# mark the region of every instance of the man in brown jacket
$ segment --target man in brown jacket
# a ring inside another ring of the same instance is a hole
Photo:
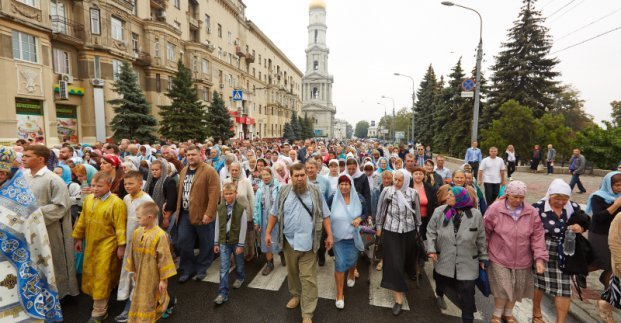
[[[199,147],[191,146],[186,149],[188,165],[180,172],[179,181],[177,206],[178,222],[178,247],[180,255],[180,275],[179,282],[184,283],[195,273],[194,279],[198,281],[202,280],[206,277],[206,273],[213,260],[214,223],[217,206],[220,195],[220,184],[219,177],[215,169],[202,161]],[[198,238],[199,256],[194,256],[194,246]]]

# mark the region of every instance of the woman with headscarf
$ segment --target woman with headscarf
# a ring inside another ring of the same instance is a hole
[[[333,250],[335,258],[335,280],[337,291],[335,306],[339,309],[343,309],[345,304],[344,299],[343,286],[345,282],[345,274],[347,271],[347,287],[354,287],[355,283],[355,271],[359,252],[363,250],[364,246],[360,236],[359,227],[364,217],[364,211],[363,207],[364,201],[363,197],[355,191],[353,179],[348,175],[340,175],[338,179],[338,188],[335,194],[330,197],[327,202],[330,207],[330,216],[332,232],[334,240]]]
[[[380,174],[385,171],[393,171],[391,167],[387,158],[385,157],[380,157],[377,161],[377,168],[376,172]]]
[[[60,177],[63,181],[67,187],[69,195],[71,202],[71,210],[72,222],[74,224],[81,211],[81,200],[82,194],[80,184],[72,180],[72,173],[70,168],[66,165],[57,165],[55,169],[54,168],[54,173]]]
[[[224,159],[221,155],[221,151],[219,147],[217,146],[212,146],[210,150],[210,157],[208,161],[211,166],[219,173],[222,168],[224,167],[225,163]]]
[[[603,270],[599,279],[605,290],[609,289],[609,283],[612,276],[611,255],[609,245],[609,233],[612,221],[621,210],[621,172],[617,171],[613,171],[605,175],[600,185],[600,189],[590,195],[585,212],[592,215],[592,222],[588,238],[592,246],[595,259],[593,266],[597,269]],[[608,303],[601,303],[600,308],[600,312],[602,316],[608,316],[612,309]]]
[[[269,275],[274,269],[274,265],[273,258],[275,254],[280,254],[280,259],[282,266],[286,266],[284,255],[279,248],[278,244],[272,244],[269,248],[265,243],[264,239],[266,232],[270,210],[278,193],[279,188],[279,184],[274,178],[272,169],[265,167],[261,171],[261,183],[258,188],[255,197],[253,218],[255,231],[261,235],[261,250],[266,256],[267,262],[262,272],[264,276]],[[278,229],[276,226],[271,233],[273,241],[277,241],[278,233]]]
[[[473,202],[465,188],[458,186],[450,187],[446,207],[437,207],[427,227],[427,254],[434,263],[434,278],[436,282],[436,302],[440,308],[446,308],[443,296],[450,286],[457,291],[461,310],[462,322],[473,322],[475,309],[475,282],[479,274],[479,267],[483,268],[488,258],[485,237],[485,229],[481,213],[473,207]]]
[[[275,179],[282,185],[288,184],[290,179],[290,176],[288,168],[283,160],[278,160],[272,167]]]
[[[491,321],[495,323],[507,322],[512,323],[516,322],[512,313],[515,303],[525,298],[531,298],[534,292],[533,278],[532,273],[533,259],[536,264],[536,272],[542,275],[544,271],[544,264],[548,259],[548,254],[545,243],[544,232],[538,210],[523,201],[527,191],[526,185],[520,181],[512,181],[507,185],[504,196],[498,199],[490,206],[485,215],[485,231],[491,265],[488,269],[491,289],[495,300],[495,309]]]
[[[110,191],[115,194],[120,198],[124,198],[127,193],[124,187],[124,172],[123,172],[120,158],[118,156],[111,154],[104,154],[101,160],[101,171],[109,175],[113,180]]]
[[[448,196],[448,193],[451,187],[458,186],[466,188],[470,197],[473,201],[473,206],[478,209],[478,200],[477,193],[475,188],[471,186],[466,186],[466,178],[465,173],[462,169],[458,169],[452,173],[452,182],[449,184],[445,184],[441,186],[437,189],[436,196],[439,205],[445,204]]]
[[[168,229],[170,224],[175,222],[173,215],[177,207],[177,195],[178,193],[176,181],[168,175],[168,169],[169,163],[163,159],[158,159],[152,162],[150,172],[144,186],[144,191],[148,193],[153,199],[160,209],[160,213],[158,219],[158,223],[164,230]]]
[[[153,156],[151,148],[149,145],[141,145],[139,149],[140,153],[138,157],[140,161],[143,161],[144,160],[150,163],[154,161],[155,160],[155,156]]]
[[[242,175],[241,164],[235,160],[228,166],[230,175],[230,177],[223,181],[223,185],[227,183],[232,183],[236,185],[237,190],[236,201],[245,206],[248,220],[247,227],[250,228],[254,228],[253,216],[254,208],[254,193],[251,182]],[[255,234],[254,230],[246,230],[245,253],[245,259],[248,263],[254,257],[255,253],[254,249],[255,243]]]
[[[408,289],[404,278],[405,270],[410,274],[414,274],[416,270],[416,241],[418,233],[418,229],[421,225],[419,196],[415,190],[409,187],[411,178],[409,172],[405,170],[397,170],[394,175],[394,185],[383,189],[379,198],[376,217],[376,235],[382,239],[384,254],[381,287],[394,291],[394,299],[395,303],[392,309],[393,315],[399,315],[403,304],[404,294]]]

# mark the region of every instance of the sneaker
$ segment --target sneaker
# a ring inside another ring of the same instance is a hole
[[[177,298],[176,297],[172,297],[170,300],[167,308],[162,315],[162,318],[165,319],[169,318],[172,315],[173,311],[176,306],[177,302]]]
[[[198,274],[192,278],[196,281],[203,281],[206,277],[206,273],[200,273],[202,274]]]
[[[267,262],[265,267],[262,272],[262,275],[265,276],[269,275],[274,269],[274,265],[273,262]]]
[[[447,309],[447,305],[445,301],[443,296],[437,296],[435,299],[436,304],[440,309],[445,310]]]
[[[281,263],[284,268],[286,266],[286,262],[285,257],[283,252],[282,252],[280,253],[279,254]]]
[[[232,287],[235,289],[239,289],[243,284],[244,280],[236,279],[233,284]]]
[[[108,313],[103,314],[105,315],[95,317],[91,317],[87,322],[88,323],[102,323],[108,317]]]
[[[350,287],[350,288],[355,286],[355,279],[348,279],[347,282],[347,286]]]
[[[179,277],[178,282],[182,284],[186,282],[190,279],[190,276],[188,275],[183,275]]]
[[[215,298],[214,303],[217,305],[221,305],[228,301],[228,296],[222,295],[224,294],[220,294]]]
[[[403,304],[395,303],[392,308],[392,312],[394,316],[397,316],[401,313],[402,309],[402,305]]]
[[[335,305],[337,309],[344,309],[344,298],[340,300],[336,300],[335,302]]]
[[[128,316],[129,312],[127,311],[123,311],[123,312],[116,317],[115,316],[115,321],[118,322],[127,322],[128,320]]]

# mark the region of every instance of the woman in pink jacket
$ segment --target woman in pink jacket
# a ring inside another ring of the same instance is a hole
[[[485,214],[485,224],[489,258],[491,263],[488,270],[491,289],[495,300],[495,308],[491,322],[496,323],[506,322],[511,323],[517,322],[512,315],[512,310],[516,302],[524,298],[531,298],[534,294],[533,278],[531,269],[534,259],[536,266],[536,272],[540,274],[545,270],[544,262],[549,260],[544,238],[544,231],[538,211],[529,204],[524,203],[526,192],[526,185],[520,181],[512,181],[507,185],[504,196],[493,203],[487,210]]]

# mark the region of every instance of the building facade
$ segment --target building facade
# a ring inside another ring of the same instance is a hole
[[[302,114],[313,120],[314,126],[314,132],[317,137],[335,137],[335,130],[334,126],[336,109],[332,102],[332,92],[333,76],[329,75],[328,70],[328,60],[329,50],[327,46],[326,39],[327,26],[326,23],[326,4],[321,0],[313,0],[310,5],[309,10],[308,45],[306,52],[306,72],[303,79],[302,94]]]
[[[334,133],[332,137],[339,140],[342,140],[347,138],[347,124],[346,120],[334,119]]]
[[[114,81],[123,61],[130,61],[138,75],[139,83],[151,105],[153,115],[159,118],[158,106],[171,104],[166,95],[180,59],[192,72],[199,98],[208,106],[215,90],[221,94],[235,123],[235,137],[256,138],[282,137],[284,125],[294,111],[301,112],[302,73],[290,60],[245,14],[245,4],[240,0],[31,0],[0,0],[0,72],[7,80],[0,91],[0,142],[13,142],[19,138],[31,138],[53,144],[63,141],[84,142],[102,141],[112,135],[109,125],[114,115],[113,107],[107,102],[119,96],[113,91]],[[243,101],[233,101],[233,90],[242,90]]]

